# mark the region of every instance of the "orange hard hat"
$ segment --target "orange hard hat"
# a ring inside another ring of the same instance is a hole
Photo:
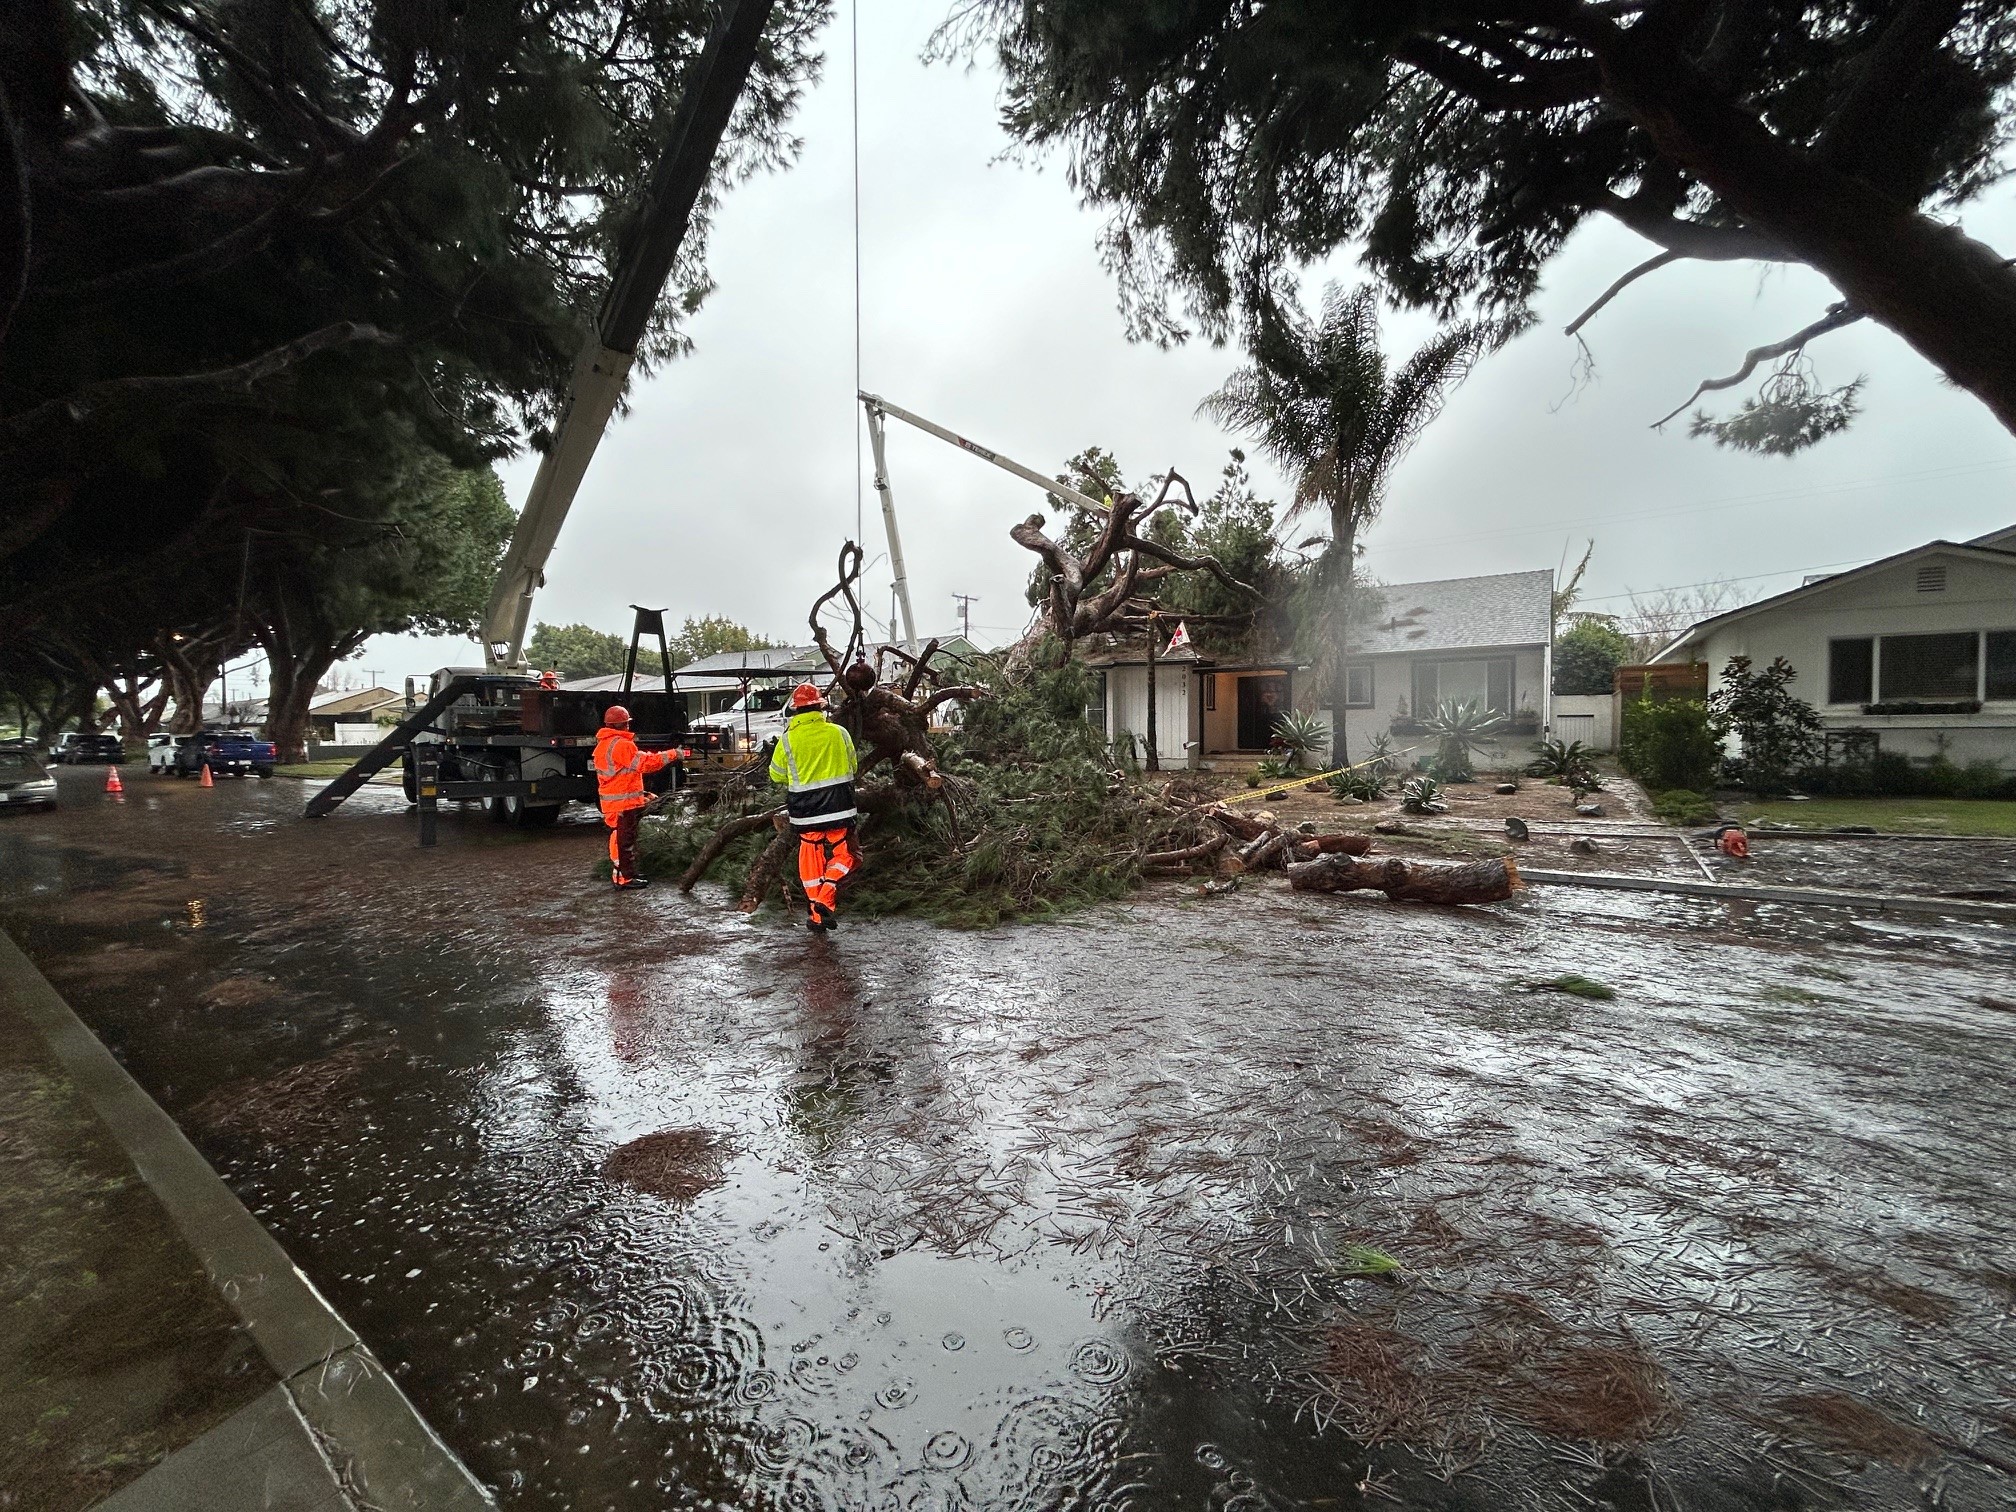
[[[823,704],[823,698],[819,690],[814,684],[807,682],[799,685],[794,689],[791,700],[791,707],[795,710],[810,709]]]
[[[619,704],[610,706],[605,712],[604,719],[606,724],[612,725],[628,725],[631,721],[631,715],[627,708]]]

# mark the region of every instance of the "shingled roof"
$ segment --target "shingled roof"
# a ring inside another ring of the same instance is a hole
[[[1384,609],[1379,621],[1361,636],[1355,649],[1361,654],[1449,651],[1468,648],[1545,645],[1550,637],[1554,573],[1549,569],[1383,586]]]

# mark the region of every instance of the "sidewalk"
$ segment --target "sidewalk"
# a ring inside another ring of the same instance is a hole
[[[359,1512],[366,1508],[493,1512],[489,1496],[414,1410],[394,1381],[148,1095],[131,1079],[7,937],[0,933],[0,1512]]]

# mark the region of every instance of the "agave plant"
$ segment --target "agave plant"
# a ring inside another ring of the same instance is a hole
[[[1308,714],[1298,711],[1290,711],[1276,717],[1269,745],[1279,753],[1277,757],[1284,764],[1285,774],[1300,770],[1315,770],[1321,763],[1321,755],[1329,745],[1329,733],[1323,722]]]
[[[1590,755],[1579,741],[1543,740],[1536,745],[1536,756],[1526,769],[1528,775],[1547,778],[1564,785],[1592,789],[1600,787],[1600,779],[1595,771]]]
[[[1372,736],[1368,744],[1367,760],[1361,764],[1364,769],[1382,779],[1389,778],[1398,764],[1398,759],[1393,751],[1390,734],[1384,730]]]
[[[1442,783],[1434,775],[1423,773],[1409,778],[1403,783],[1400,790],[1403,808],[1407,813],[1424,814],[1447,812],[1448,805],[1442,796]]]
[[[1487,709],[1474,700],[1459,702],[1442,702],[1425,722],[1427,732],[1439,742],[1434,765],[1442,781],[1469,781],[1474,779],[1473,754],[1483,748],[1489,735],[1504,723],[1504,716]]]
[[[1384,795],[1388,788],[1388,779],[1375,763],[1368,762],[1354,769],[1336,773],[1327,779],[1327,785],[1337,799],[1354,799],[1364,802],[1375,801]]]

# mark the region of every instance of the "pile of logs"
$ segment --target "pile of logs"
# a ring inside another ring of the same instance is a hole
[[[1219,877],[1272,869],[1285,870],[1293,890],[1321,892],[1383,891],[1390,899],[1439,903],[1483,903],[1501,901],[1522,888],[1515,861],[1508,857],[1459,864],[1393,856],[1369,857],[1374,836],[1364,833],[1309,833],[1309,827],[1292,831],[1281,827],[1270,812],[1240,813],[1218,803],[1190,809],[1182,817],[1203,834],[1191,845],[1145,853],[1140,860],[1144,871],[1194,871],[1207,868]]]

